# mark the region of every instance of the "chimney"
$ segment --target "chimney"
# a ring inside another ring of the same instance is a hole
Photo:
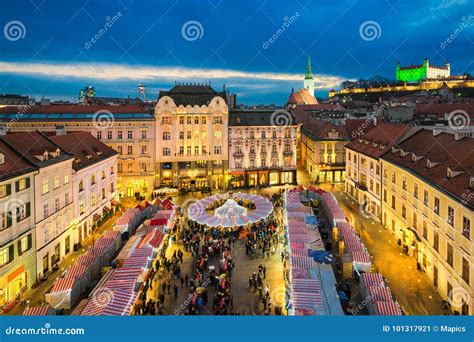
[[[64,135],[66,134],[66,130],[65,126],[61,125],[60,126],[56,126],[56,135],[59,136]]]

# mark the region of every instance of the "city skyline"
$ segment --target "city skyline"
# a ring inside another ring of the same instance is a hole
[[[233,92],[239,94],[239,101],[251,104],[271,103],[284,104],[293,88],[300,89],[308,54],[311,55],[317,97],[326,97],[330,88],[338,88],[343,80],[379,76],[395,80],[395,66],[398,61],[403,65],[418,64],[427,56],[436,66],[450,61],[453,75],[471,73],[474,67],[467,52],[474,42],[471,27],[474,20],[470,14],[472,6],[467,0],[448,1],[419,1],[411,4],[396,2],[371,2],[370,6],[354,1],[316,3],[309,1],[298,1],[291,4],[269,1],[238,8],[234,12],[235,3],[210,1],[202,2],[166,1],[155,5],[157,15],[149,17],[150,3],[145,1],[114,2],[107,6],[93,7],[87,3],[50,4],[46,2],[25,1],[21,7],[18,2],[5,4],[9,10],[0,15],[4,36],[0,43],[3,53],[0,59],[0,93],[17,93],[31,96],[74,101],[85,84],[95,86],[98,96],[135,97],[137,84],[146,84],[150,99],[155,100],[160,89],[168,89],[175,82],[211,82],[216,89],[221,89],[224,84]],[[317,21],[310,13],[320,13]]]

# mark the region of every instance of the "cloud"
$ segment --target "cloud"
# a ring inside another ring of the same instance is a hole
[[[303,78],[302,74],[281,73],[271,72],[258,72],[242,71],[227,69],[211,69],[172,67],[158,67],[143,65],[110,64],[102,63],[76,63],[72,64],[64,63],[34,63],[12,62],[0,62],[0,73],[35,76],[64,78],[93,79],[104,81],[133,80],[139,81],[160,80],[213,80],[218,79],[230,82],[235,81],[239,82],[246,81],[250,82],[261,81],[288,82],[302,82]],[[346,79],[338,76],[320,74],[315,76],[315,88],[320,89],[329,89],[337,86]]]

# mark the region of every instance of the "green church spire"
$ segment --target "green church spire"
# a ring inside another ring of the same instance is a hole
[[[308,63],[306,69],[305,79],[314,79],[311,69],[311,59],[309,53],[308,55]]]

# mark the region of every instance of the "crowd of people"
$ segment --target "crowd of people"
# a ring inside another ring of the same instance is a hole
[[[173,314],[184,315],[196,315],[203,314],[226,315],[247,314],[247,312],[235,310],[232,292],[232,277],[235,266],[232,254],[236,241],[240,240],[245,243],[246,254],[251,258],[259,257],[264,258],[276,253],[278,248],[278,244],[282,241],[281,233],[282,217],[281,212],[277,206],[269,217],[257,223],[250,224],[245,227],[221,228],[212,228],[188,219],[185,212],[178,213],[174,227],[169,233],[171,243],[178,247],[171,258],[166,257],[164,248],[155,263],[153,279],[145,284],[145,291],[151,289],[154,281],[158,283],[155,298],[148,296],[148,300],[142,299],[136,309],[137,314],[151,315],[158,314],[164,314],[164,305],[166,298],[170,298],[169,303],[174,309]],[[260,263],[258,270],[251,275],[249,281],[250,290],[257,293],[265,314],[272,314],[269,284],[264,285],[262,280],[266,278],[266,267]],[[192,270],[190,276],[181,271],[184,253],[189,253],[192,257]],[[276,206],[281,205],[281,196],[275,194],[271,199]],[[185,292],[184,301],[175,302],[181,290]],[[207,305],[212,295],[212,309]]]

